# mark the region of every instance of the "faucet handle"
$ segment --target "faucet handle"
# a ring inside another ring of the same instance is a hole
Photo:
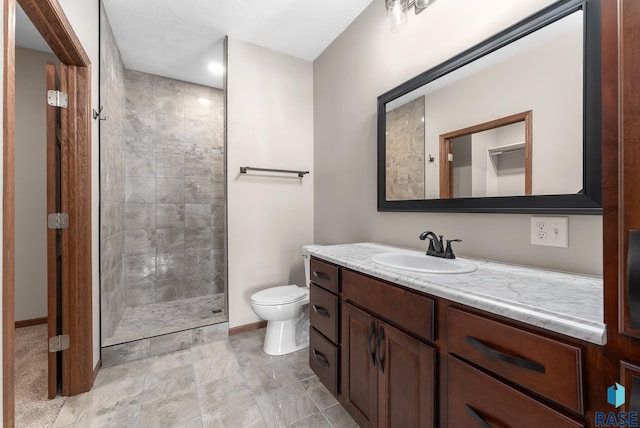
[[[446,240],[446,248],[444,254],[444,258],[453,259],[455,259],[455,256],[452,250],[451,243],[452,242],[462,242],[462,240],[460,239],[453,239],[449,240]]]

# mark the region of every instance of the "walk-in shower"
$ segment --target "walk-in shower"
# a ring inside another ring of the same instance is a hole
[[[224,95],[221,89],[128,69],[122,58],[105,10],[101,7],[100,102],[102,109],[100,114],[101,240],[101,331],[103,354],[115,345],[124,344],[142,349],[149,345],[142,341],[178,332],[183,346],[189,346],[186,331],[194,341],[197,334],[189,331],[196,328],[201,335],[207,326],[226,321],[226,236],[224,106]]]

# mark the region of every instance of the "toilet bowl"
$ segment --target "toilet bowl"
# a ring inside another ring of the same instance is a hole
[[[309,272],[309,256],[305,254],[305,274],[306,286],[289,285],[277,286],[256,292],[251,297],[251,307],[258,316],[267,321],[267,326],[263,348],[265,353],[272,355],[284,355],[308,347],[308,338]]]

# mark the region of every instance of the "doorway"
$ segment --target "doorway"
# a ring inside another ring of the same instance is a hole
[[[31,0],[20,0],[21,7],[61,62],[61,86],[68,94],[68,108],[61,112],[62,158],[65,168],[61,177],[61,191],[65,196],[62,208],[72,220],[69,227],[63,235],[61,246],[66,257],[62,267],[64,284],[62,328],[71,338],[70,347],[62,352],[62,395],[71,395],[90,390],[93,380],[91,297],[91,181],[90,158],[91,154],[90,135],[90,61],[57,1],[39,2]],[[15,226],[16,222],[15,183],[15,0],[4,0],[4,68],[3,95],[4,99],[3,126],[3,321],[3,426],[10,427],[15,423],[15,393],[14,389],[15,351],[14,345],[15,331]]]

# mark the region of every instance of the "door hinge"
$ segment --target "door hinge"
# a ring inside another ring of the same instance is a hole
[[[68,97],[67,93],[55,90],[47,90],[47,104],[51,106],[58,107],[68,107]]]
[[[49,229],[63,229],[68,228],[69,224],[69,215],[65,213],[52,213],[48,215],[47,222]]]
[[[57,352],[65,350],[69,348],[70,344],[70,339],[69,335],[60,335],[49,338],[49,352]]]

